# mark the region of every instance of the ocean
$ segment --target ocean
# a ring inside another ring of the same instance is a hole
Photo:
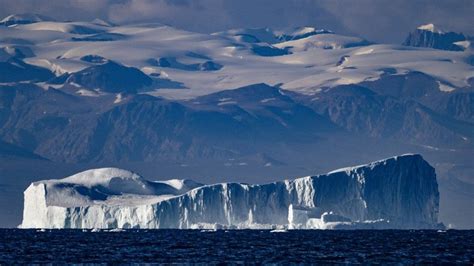
[[[211,264],[224,263],[254,263],[273,264],[306,263],[400,263],[404,264],[419,263],[459,263],[474,264],[474,230],[449,230],[445,231],[427,230],[360,230],[350,231],[296,230],[277,232],[266,230],[219,230],[215,231],[197,230],[123,230],[118,232],[82,230],[38,230],[0,229],[0,264],[21,263],[176,263],[180,264],[197,263]]]

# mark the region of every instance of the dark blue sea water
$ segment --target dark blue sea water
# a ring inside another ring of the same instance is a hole
[[[47,262],[62,263],[95,263],[99,262],[118,263],[277,263],[285,264],[290,263],[440,263],[474,263],[474,231],[462,231],[450,230],[446,232],[430,231],[400,231],[396,230],[378,231],[294,231],[275,233],[257,230],[203,232],[198,230],[129,230],[121,232],[83,232],[79,230],[58,230],[46,231],[6,229],[0,231],[0,263],[43,263]]]

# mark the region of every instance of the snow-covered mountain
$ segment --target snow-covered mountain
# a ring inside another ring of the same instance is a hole
[[[0,26],[0,166],[9,179],[0,182],[0,190],[16,183],[16,179],[24,180],[25,184],[39,179],[38,172],[55,163],[55,178],[72,174],[67,169],[80,169],[114,166],[127,167],[127,163],[143,163],[129,169],[161,172],[163,164],[169,172],[178,172],[195,177],[223,176],[221,182],[245,172],[247,177],[266,178],[282,172],[297,176],[407,152],[422,153],[440,172],[440,178],[457,180],[443,183],[471,184],[474,171],[468,158],[474,157],[474,57],[472,48],[464,42],[462,52],[401,45],[377,44],[356,36],[345,36],[332,31],[309,26],[289,29],[234,29],[210,34],[189,32],[158,23],[118,25],[99,20],[64,22],[33,15],[14,15],[6,18]],[[446,37],[435,28],[423,27],[420,31],[429,40]],[[19,212],[6,212],[6,216],[10,224],[19,219]],[[449,215],[442,211],[442,216],[450,220],[465,214]],[[470,204],[470,198],[462,198],[464,206]],[[461,223],[474,225],[468,218]],[[8,193],[0,193],[0,197],[10,197]],[[442,34],[434,39],[430,33]],[[453,191],[453,195],[467,195]],[[443,208],[450,212],[458,209]]]
[[[31,184],[25,192],[25,201],[22,228],[240,228],[267,228],[278,227],[314,229],[371,228],[379,229],[436,228],[438,224],[439,194],[434,169],[418,155],[403,155],[365,165],[337,170],[324,175],[306,177],[263,185],[254,185],[234,183],[226,183],[211,185],[202,185],[189,181],[177,181],[153,182],[131,172],[114,168],[97,169],[84,172],[59,180],[40,181]]]
[[[371,137],[389,137],[431,147],[464,147],[472,145],[473,106],[471,102],[474,67],[468,59],[473,56],[470,49],[460,53],[371,43],[360,38],[339,35],[330,31],[307,27],[279,30],[267,29],[239,29],[211,34],[191,33],[160,24],[150,24],[117,26],[102,22],[59,22],[43,19],[32,20],[27,24],[18,23],[0,27],[0,95],[5,103],[1,122],[0,139],[50,159],[77,162],[120,159],[151,160],[167,156],[171,158],[229,156],[251,150],[250,145],[227,145],[250,139],[262,144],[270,139],[286,142],[290,139],[321,139],[323,132],[332,136],[341,128],[354,133],[368,132]],[[369,89],[367,96],[362,96],[359,86]],[[143,139],[154,140],[152,145],[144,145]],[[348,103],[359,100],[357,106]],[[123,144],[122,139],[131,139]]]
[[[22,24],[30,24],[45,21],[53,21],[52,19],[42,15],[36,14],[31,14],[25,13],[27,14],[16,14],[10,15],[4,18],[0,21],[0,25],[9,26],[17,25]]]
[[[159,24],[125,25],[121,26],[92,22],[57,22],[48,20],[0,27],[0,45],[4,51],[26,51],[22,57],[13,55],[14,59],[38,67],[45,68],[59,76],[64,74],[73,75],[98,64],[87,60],[87,58],[100,57],[124,66],[136,68],[156,81],[148,84],[143,89],[149,93],[175,99],[191,98],[230,88],[236,88],[257,83],[280,84],[282,88],[313,95],[322,87],[332,87],[343,84],[355,84],[369,80],[380,79],[389,66],[393,75],[416,71],[423,72],[453,90],[471,87],[469,81],[473,76],[472,53],[468,48],[463,54],[393,45],[375,44],[357,37],[339,35],[330,31],[308,27],[282,30],[264,29],[240,29],[210,34],[194,33]],[[43,79],[35,79],[24,69],[25,80],[30,80],[46,88],[50,86],[59,87],[58,80],[53,83]],[[92,84],[83,84],[84,89],[91,90],[104,89],[99,81]],[[94,79],[100,80],[110,78],[110,74],[98,73]],[[71,80],[63,79],[61,84],[71,84]],[[417,30],[429,34],[439,34],[426,30]],[[119,78],[123,75],[117,73],[112,77]],[[176,90],[176,88],[188,88],[185,90]],[[134,87],[142,87],[141,83]]]
[[[409,34],[403,45],[409,46],[420,47],[424,47],[444,50],[457,51],[463,51],[469,48],[471,44],[467,37],[461,33],[450,32],[446,32],[440,29],[433,24],[428,24],[417,27],[417,29]]]
[[[239,42],[256,43],[263,43],[274,44],[288,41],[292,41],[306,38],[314,35],[323,34],[332,34],[333,32],[323,29],[315,29],[317,28],[306,26],[308,27],[301,27],[282,29],[278,30],[267,28],[234,29],[216,33],[212,34],[225,37],[232,38]]]

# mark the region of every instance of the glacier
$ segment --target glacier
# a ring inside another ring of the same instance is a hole
[[[406,154],[359,166],[344,168],[322,175],[310,176],[260,185],[237,183],[225,183],[205,185],[189,180],[150,181],[133,172],[115,168],[92,169],[60,180],[49,180],[34,182],[24,191],[24,210],[21,228],[98,228],[102,229],[127,228],[231,229],[415,229],[438,228],[439,195],[435,169],[418,154]]]

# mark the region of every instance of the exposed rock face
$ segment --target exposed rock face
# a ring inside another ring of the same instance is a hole
[[[27,81],[44,81],[50,79],[54,77],[53,73],[52,73],[47,69],[32,65],[26,63],[19,59],[12,57],[5,61],[0,61],[0,83],[16,82]]]
[[[462,51],[466,48],[456,43],[466,41],[466,37],[461,33],[449,32],[444,32],[437,30],[433,24],[429,24],[421,26],[414,31],[409,34],[403,45],[409,46],[420,47],[424,47],[445,50],[458,51]]]
[[[111,168],[91,170],[60,180],[51,180],[36,182],[30,185],[25,192],[25,202],[22,228],[203,228],[271,228],[277,226],[292,228],[321,229],[354,228],[433,228],[437,226],[439,198],[438,187],[434,169],[419,155],[403,155],[361,166],[345,168],[331,172],[325,175],[311,176],[263,185],[254,185],[234,183],[226,183],[203,186],[194,182],[177,180],[160,182],[147,181],[136,174],[123,170]]]
[[[73,74],[68,78],[67,82],[73,82],[88,88],[100,88],[101,91],[114,93],[127,92],[133,93],[141,88],[152,84],[152,79],[137,69],[132,67],[127,67],[112,61],[107,61],[104,63],[92,66]]]
[[[294,98],[299,102],[311,108],[324,117],[328,117],[332,122],[349,131],[354,133],[367,135],[378,138],[390,138],[409,143],[439,147],[470,147],[473,129],[472,120],[473,109],[472,104],[472,91],[468,89],[461,91],[448,92],[440,90],[438,82],[431,77],[419,72],[410,72],[403,75],[384,75],[379,80],[366,82],[356,85],[341,85],[327,90],[323,90],[314,97],[308,97],[304,95],[293,94]]]
[[[61,90],[52,89],[46,90],[32,85],[10,86],[0,87],[0,138],[4,141],[28,150],[48,159],[77,162],[104,161],[151,161],[163,158],[169,159],[182,158],[217,158],[235,156],[235,151],[243,153],[248,150],[262,152],[262,145],[274,146],[276,141],[292,142],[310,139],[314,141],[327,132],[335,132],[334,125],[327,119],[319,115],[309,108],[297,103],[289,97],[282,94],[279,89],[263,84],[258,84],[238,89],[220,92],[184,102],[171,101],[142,94],[132,94],[124,95],[122,100],[116,104],[116,95],[105,95],[101,97],[81,97],[76,93],[68,94]]]

